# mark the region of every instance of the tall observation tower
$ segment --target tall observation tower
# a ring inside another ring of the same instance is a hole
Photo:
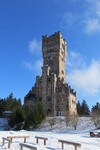
[[[43,103],[47,115],[54,116],[54,115],[58,116],[62,116],[66,114],[66,112],[69,112],[69,114],[73,115],[77,114],[76,101],[76,93],[66,82],[65,64],[67,52],[67,44],[65,39],[63,39],[61,32],[55,32],[54,34],[48,37],[47,35],[43,36],[42,37],[42,47],[43,61],[42,72],[42,76],[37,76],[36,78],[36,82],[32,88],[29,92],[25,97],[24,101],[24,105],[30,106],[28,107],[33,110],[34,110],[35,105],[38,101],[39,102]]]

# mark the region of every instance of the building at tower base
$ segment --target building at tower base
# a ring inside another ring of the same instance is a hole
[[[77,114],[76,101],[76,93],[66,82],[65,64],[67,51],[67,44],[65,39],[63,39],[61,32],[55,32],[54,34],[48,37],[46,34],[46,36],[42,36],[42,49],[43,59],[42,76],[37,76],[36,78],[36,82],[35,84],[29,92],[24,98],[24,105],[29,107],[33,111],[37,102],[42,102],[45,109],[47,115],[50,116],[62,116],[66,115],[66,112],[69,112],[70,115],[75,115]]]

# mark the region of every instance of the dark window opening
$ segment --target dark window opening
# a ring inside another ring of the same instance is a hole
[[[50,42],[48,45],[49,47],[54,46],[54,42]]]
[[[64,78],[62,76],[62,81],[64,81]]]
[[[47,115],[51,114],[52,113],[51,109],[48,109],[47,111]]]
[[[62,74],[64,74],[64,71],[62,69]]]
[[[62,87],[59,87],[58,90],[58,92],[62,92]]]
[[[39,99],[40,103],[42,101],[42,97],[40,97]]]
[[[48,96],[47,100],[50,101],[51,101],[51,96]]]
[[[61,52],[62,54],[63,56],[63,51]]]
[[[52,79],[48,78],[48,82],[51,82],[51,80]]]
[[[66,45],[62,44],[62,47],[65,51],[65,46]]]

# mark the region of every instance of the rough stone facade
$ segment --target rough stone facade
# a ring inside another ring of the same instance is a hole
[[[43,104],[47,115],[51,115],[62,116],[66,114],[66,112],[69,112],[71,115],[76,114],[77,114],[76,103],[76,93],[66,82],[65,64],[67,51],[67,44],[65,39],[63,39],[61,32],[57,32],[52,35],[48,37],[46,34],[46,36],[42,36],[42,49],[43,59],[42,76],[37,76],[36,79],[36,83],[25,97],[24,100],[24,105],[29,107],[30,109],[34,109],[35,105],[37,101],[41,101]]]

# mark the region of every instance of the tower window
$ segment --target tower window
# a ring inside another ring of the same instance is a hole
[[[39,97],[39,101],[41,102],[42,101],[42,97]]]
[[[62,42],[62,47],[65,51],[65,46]]]
[[[63,56],[63,51],[61,53]]]
[[[64,74],[64,71],[62,69],[62,74]]]
[[[58,92],[62,92],[62,87],[59,87],[58,90]]]
[[[64,78],[62,76],[62,81],[64,81]]]
[[[54,46],[54,42],[53,41],[48,44],[49,47]]]
[[[47,111],[47,115],[50,115],[52,111],[50,110],[52,109],[48,109]]]
[[[61,111],[61,116],[63,116],[63,111]]]
[[[47,100],[50,101],[51,101],[51,96],[48,96]]]

